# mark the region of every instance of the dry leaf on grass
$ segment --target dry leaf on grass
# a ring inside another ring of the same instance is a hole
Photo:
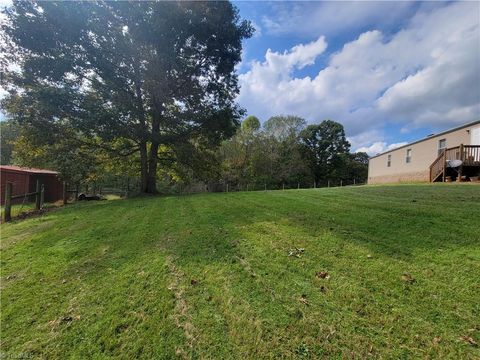
[[[320,272],[316,272],[315,276],[318,278],[325,279],[329,279],[330,277],[329,273],[326,271],[318,271]]]
[[[460,339],[461,340],[466,343],[473,346],[478,346],[478,343],[470,336],[461,336]]]
[[[404,282],[411,284],[415,283],[416,281],[410,274],[406,273],[401,276],[403,277],[401,277]]]
[[[295,248],[297,247],[290,249],[288,256],[294,256],[298,258],[300,258],[305,251],[305,249],[303,248]]]
[[[299,299],[299,301],[308,306],[310,305],[310,304],[306,298],[306,295],[304,294],[303,293]]]

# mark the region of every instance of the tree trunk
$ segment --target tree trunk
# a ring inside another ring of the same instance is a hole
[[[157,156],[159,145],[157,141],[152,141],[148,162],[148,172],[146,189],[145,193],[153,194],[157,193],[156,183],[157,169]]]
[[[148,158],[146,142],[142,141],[140,144],[140,155],[141,169],[141,173],[140,192],[143,193],[147,192],[148,172]]]
[[[136,98],[140,123],[141,127],[140,142],[140,153],[141,171],[140,192],[143,193],[148,192],[148,164],[147,143],[146,139],[147,133],[146,119],[144,106],[143,99],[143,94],[141,84],[141,79],[139,67],[139,63],[136,63],[135,70],[136,78],[135,82],[136,94]]]
[[[149,156],[148,163],[148,172],[146,193],[154,194],[157,193],[156,183],[157,169],[158,158],[159,140],[160,124],[160,120],[158,116],[154,116],[152,120],[152,138]]]

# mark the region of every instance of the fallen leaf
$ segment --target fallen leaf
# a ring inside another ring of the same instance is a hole
[[[299,301],[308,306],[310,305],[307,299],[306,300],[306,295],[304,294],[303,293],[299,299]]]
[[[433,345],[436,346],[440,343],[441,339],[441,337],[439,336],[435,336],[437,337],[434,337],[433,341]]]
[[[330,277],[329,273],[326,271],[318,271],[320,272],[316,272],[315,276],[318,278],[325,279],[329,279]]]
[[[198,281],[194,279],[191,279],[191,285],[194,286],[198,284]]]
[[[406,273],[402,275],[402,280],[407,283],[412,284],[417,281],[410,275],[411,274]]]
[[[460,339],[461,340],[470,345],[474,346],[478,346],[477,342],[471,337],[469,336],[461,336]]]
[[[290,249],[288,256],[294,256],[298,258],[300,258],[304,252],[306,250],[303,248],[295,248],[297,247]]]

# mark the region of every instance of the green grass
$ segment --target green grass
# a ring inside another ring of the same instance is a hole
[[[42,358],[229,358],[408,358],[470,359],[479,358],[480,328],[480,186],[442,184],[359,187],[198,195],[81,203],[53,211],[40,217],[2,225],[1,264],[1,350],[4,356],[24,355]],[[328,272],[329,279],[315,277],[320,270]],[[288,255],[295,248],[304,249],[297,257]]]
[[[25,202],[27,203],[19,204],[13,204],[11,207],[11,216],[13,219],[24,213],[29,213],[35,211],[35,202]],[[0,206],[0,217],[3,222],[4,216],[4,207],[5,209],[4,205]],[[52,203],[45,203],[43,206],[45,209],[54,207],[58,205],[56,205]]]

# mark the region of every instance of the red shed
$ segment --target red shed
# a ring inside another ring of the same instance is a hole
[[[9,182],[13,183],[12,191],[12,195],[19,195],[36,191],[35,190],[37,180],[44,185],[44,202],[54,202],[63,198],[63,183],[59,180],[57,172],[49,170],[32,168],[26,168],[15,166],[1,166],[0,168],[0,180],[1,184],[0,195],[0,203],[3,205],[5,201],[5,191],[6,183]],[[20,203],[24,200],[21,198],[12,200],[13,203]]]

